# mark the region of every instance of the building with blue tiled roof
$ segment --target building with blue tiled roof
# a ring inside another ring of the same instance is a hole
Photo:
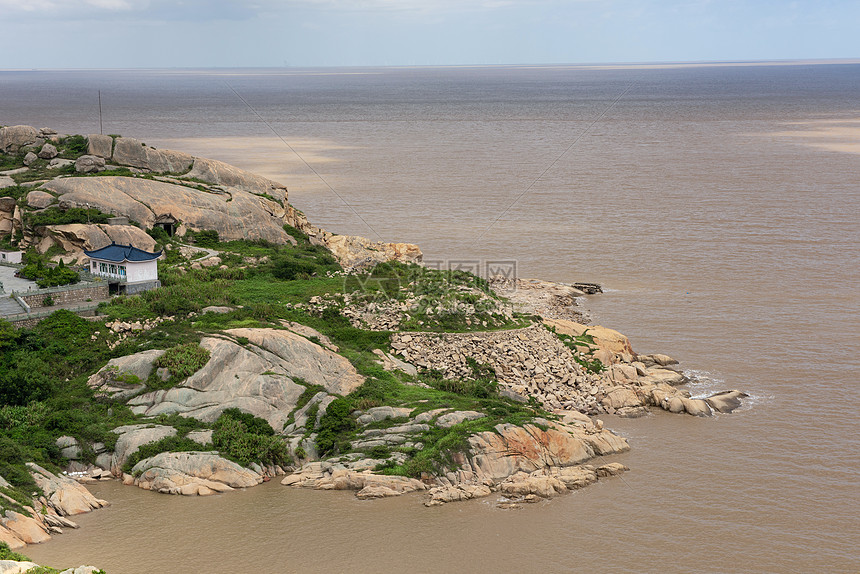
[[[105,247],[90,251],[85,249],[84,254],[90,258],[89,269],[92,275],[104,278],[112,284],[117,284],[117,290],[129,294],[143,291],[160,286],[158,275],[157,259],[162,255],[161,251],[154,253],[146,251],[130,245],[112,244]]]

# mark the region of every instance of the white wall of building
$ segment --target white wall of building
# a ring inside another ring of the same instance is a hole
[[[23,252],[19,251],[7,252],[9,251],[0,251],[0,261],[8,263],[19,264],[22,262],[22,258]]]
[[[157,264],[157,260],[150,260],[152,261],[138,262],[126,262],[126,273],[128,282],[153,281],[158,278]]]
[[[146,261],[142,262],[130,262],[118,263],[95,259],[91,259],[90,268],[92,274],[117,279],[124,279],[129,283],[157,280],[158,276],[157,267],[157,260]]]

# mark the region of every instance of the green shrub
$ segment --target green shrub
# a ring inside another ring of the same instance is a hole
[[[112,215],[102,212],[95,208],[71,208],[63,210],[58,207],[50,207],[41,211],[28,213],[26,221],[30,225],[34,227],[38,226],[93,223],[92,224],[105,224]]]
[[[289,225],[284,225],[283,227],[284,231],[294,238],[298,244],[309,244],[309,236],[300,230],[296,228]]]
[[[235,408],[230,408],[224,410],[221,416],[231,418],[242,422],[245,426],[247,432],[267,436],[274,436],[275,431],[266,420]]]
[[[43,400],[50,396],[53,386],[53,374],[52,365],[34,353],[15,353],[18,359],[0,370],[0,402],[9,405],[25,405],[30,402]]]
[[[215,230],[203,230],[195,233],[195,244],[204,247],[216,247],[219,242],[219,233]]]
[[[391,455],[391,451],[387,446],[379,445],[372,448],[368,451],[368,455],[372,458],[379,459],[383,459],[387,458]]]
[[[27,253],[26,264],[21,271],[21,275],[26,278],[35,281],[42,288],[76,283],[80,280],[77,272],[66,267],[62,260],[55,267],[48,264],[46,256],[39,255],[34,252]]]
[[[298,260],[292,257],[284,256],[279,256],[273,261],[271,272],[274,277],[284,280],[294,280],[300,277],[306,277],[313,273],[317,266],[311,261]]]
[[[0,542],[0,560],[9,560],[21,562],[30,561],[28,557],[19,553],[12,551],[6,542]]]
[[[78,157],[87,153],[88,151],[88,141],[83,135],[71,135],[60,141],[60,146],[66,154],[69,154]]]
[[[171,375],[177,379],[184,379],[192,375],[204,366],[208,361],[211,353],[196,343],[188,343],[168,349],[155,363],[156,367],[167,368]]]
[[[228,415],[222,414],[214,425],[213,442],[215,447],[221,454],[243,466],[247,466],[255,462],[263,464],[282,464],[289,460],[288,450],[286,444],[280,437],[249,432],[243,421]],[[271,426],[266,425],[271,431]]]
[[[488,374],[474,380],[464,379],[446,379],[441,372],[433,370],[421,370],[421,380],[426,384],[434,388],[445,392],[449,392],[479,399],[485,399],[497,396],[497,384],[494,373],[492,379]],[[479,368],[478,372],[482,372]]]
[[[347,437],[357,426],[355,419],[351,416],[351,405],[349,399],[340,396],[329,404],[324,415],[321,417],[316,442],[320,455],[337,454]]]
[[[145,231],[151,237],[156,240],[156,242],[162,245],[168,243],[171,239],[168,233],[161,227],[156,226]]]

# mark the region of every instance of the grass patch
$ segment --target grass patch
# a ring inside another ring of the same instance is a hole
[[[191,343],[179,345],[168,350],[154,362],[156,367],[167,368],[171,375],[177,379],[184,379],[192,375],[204,366],[208,361],[211,353],[197,344]]]

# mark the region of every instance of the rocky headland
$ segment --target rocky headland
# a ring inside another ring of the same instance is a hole
[[[47,128],[0,127],[0,241],[67,265],[86,261],[83,252],[117,242],[166,253],[158,268],[163,287],[139,296],[110,299],[88,320],[59,311],[24,333],[0,324],[2,344],[21,361],[44,361],[39,341],[57,340],[82,357],[43,379],[38,388],[0,386],[8,405],[0,413],[6,472],[15,473],[16,484],[0,479],[0,539],[14,550],[76,525],[67,517],[104,506],[81,484],[111,479],[166,494],[209,495],[251,487],[276,477],[287,487],[356,491],[358,498],[369,499],[419,492],[427,506],[496,495],[502,507],[548,498],[628,471],[621,461],[603,458],[628,451],[628,440],[612,432],[598,416],[707,416],[734,411],[744,394],[736,390],[693,398],[677,361],[663,354],[639,354],[622,333],[590,323],[577,301],[600,287],[426,270],[418,246],[334,234],[317,227],[289,203],[286,186],[217,161],[153,148],[129,137],[60,135]],[[49,417],[49,403],[54,408],[89,412]],[[36,433],[42,442],[28,442],[27,432]],[[41,464],[23,460],[39,453]],[[195,242],[209,232],[206,246]]]

